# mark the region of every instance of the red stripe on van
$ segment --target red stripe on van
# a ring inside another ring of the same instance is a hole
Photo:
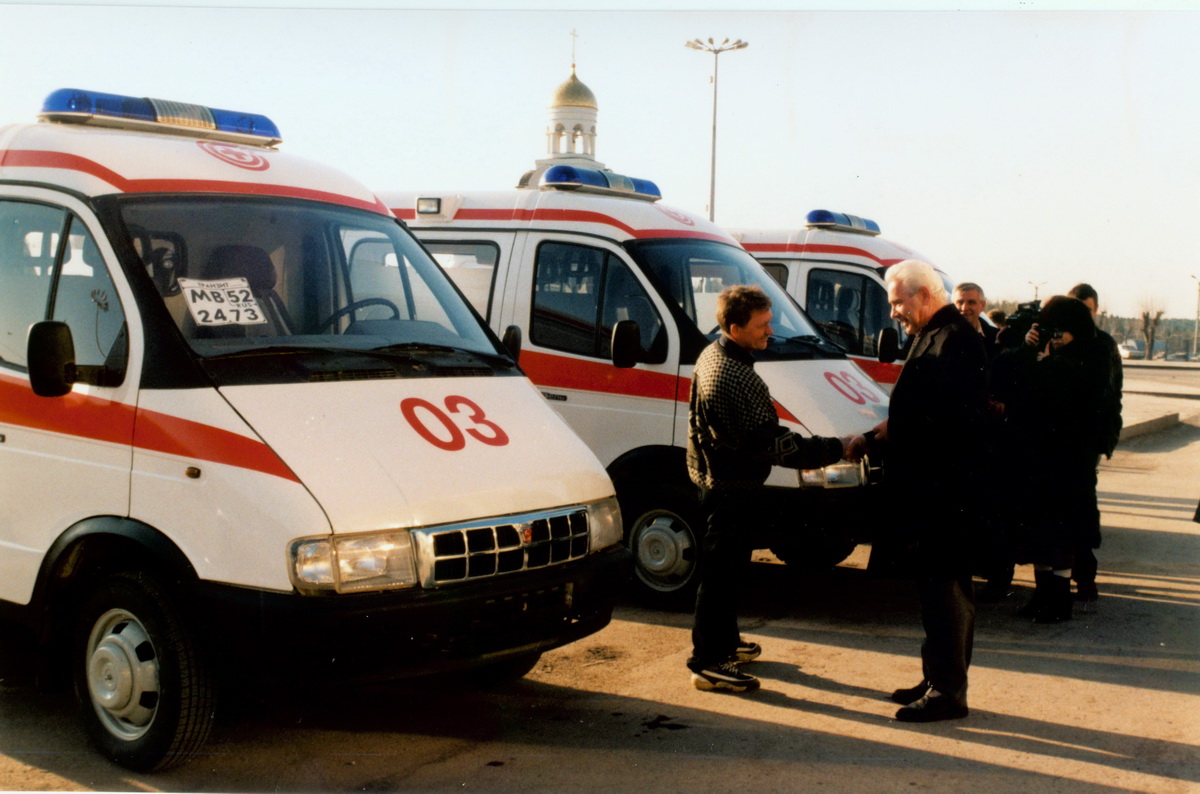
[[[217,180],[171,179],[129,179],[90,159],[62,152],[42,150],[0,150],[0,167],[54,168],[81,172],[105,181],[120,192],[127,193],[225,193],[280,196],[325,202],[364,209],[385,215],[390,214],[383,202],[375,196],[373,203],[340,194],[288,185],[251,183]]]
[[[822,244],[747,243],[743,243],[743,247],[752,254],[764,254],[803,253],[858,256],[871,259],[883,266],[889,266],[904,260],[900,259],[883,259],[865,250],[849,246]]]
[[[901,364],[879,362],[878,360],[854,356],[852,360],[869,376],[878,383],[893,384],[897,381],[901,368]]]
[[[571,389],[685,402],[689,401],[691,379],[633,368],[619,369],[606,362],[596,362],[527,350],[521,352],[520,364],[535,385],[542,387]],[[778,416],[784,420],[803,425],[793,414],[777,401],[773,401]]]
[[[257,440],[197,422],[73,392],[58,398],[43,398],[35,395],[26,380],[0,375],[0,421],[11,425],[113,444],[132,445],[137,448],[252,470],[298,482],[298,478],[269,447]]]
[[[524,223],[543,222],[555,224],[568,223],[585,223],[605,225],[615,228],[636,239],[683,238],[704,239],[722,242],[731,242],[726,236],[707,232],[672,229],[636,229],[607,214],[584,210],[556,209],[487,209],[466,208],[456,211],[454,221],[468,221],[502,223],[520,222]],[[414,221],[418,218],[414,208],[392,208],[392,213],[402,220]]]
[[[133,435],[134,411],[132,406],[75,393],[70,393],[59,398],[43,398],[33,394],[28,381],[0,375],[0,421],[26,428],[80,437],[113,444],[129,444]],[[61,410],[48,410],[57,405]]]
[[[260,441],[218,428],[178,417],[138,408],[133,444],[138,448],[182,457],[195,458],[256,471],[297,482],[298,478],[273,450]]]
[[[635,368],[616,368],[611,363],[573,358],[529,350],[521,351],[520,364],[532,381],[539,387],[571,389],[676,401],[678,378],[672,375]],[[683,399],[687,400],[687,391],[683,390]]]

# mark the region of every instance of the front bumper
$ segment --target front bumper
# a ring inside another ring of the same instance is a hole
[[[379,681],[462,669],[556,648],[600,630],[610,622],[613,608],[623,593],[631,572],[630,553],[618,544],[573,563],[433,589],[417,588],[366,593],[313,596],[269,592],[210,583],[200,585],[197,614],[204,628],[205,642],[220,669],[242,675],[257,672],[275,679],[318,675],[343,681]]]

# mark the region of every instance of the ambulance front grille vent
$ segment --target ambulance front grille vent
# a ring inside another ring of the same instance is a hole
[[[495,374],[491,368],[483,367],[457,366],[447,366],[445,367],[438,367],[436,371],[438,376],[443,377],[474,377],[491,376]]]
[[[503,523],[474,523],[467,525],[413,530],[412,534],[418,548],[419,577],[423,586],[433,587],[483,579],[562,564],[585,557],[589,550],[588,517],[585,509],[577,509],[559,513],[543,513],[507,517]]]
[[[309,382],[320,382],[391,379],[400,377],[396,370],[387,368],[379,369],[353,370],[345,370],[310,372],[309,377]]]

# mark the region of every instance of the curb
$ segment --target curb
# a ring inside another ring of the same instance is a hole
[[[1147,420],[1137,422],[1122,428],[1119,438],[1118,443],[1134,438],[1152,433],[1159,432],[1177,426],[1181,423],[1179,413],[1170,413]]]

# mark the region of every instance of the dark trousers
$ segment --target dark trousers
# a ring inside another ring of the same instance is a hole
[[[1076,548],[1071,578],[1078,584],[1095,584],[1098,567],[1098,562],[1093,550],[1089,545]]]
[[[707,530],[702,543],[703,553],[700,564],[700,581],[696,602],[692,635],[693,653],[688,662],[688,667],[696,670],[728,660],[739,642],[738,609],[742,581],[749,567],[754,546],[755,524],[762,505],[762,495],[756,491],[715,491],[700,489],[701,512],[707,517]]]
[[[969,575],[957,578],[920,578],[917,582],[921,613],[925,636],[921,651],[924,677],[934,689],[962,705],[967,705],[967,675],[972,655],[975,618],[975,606],[972,580]]]

